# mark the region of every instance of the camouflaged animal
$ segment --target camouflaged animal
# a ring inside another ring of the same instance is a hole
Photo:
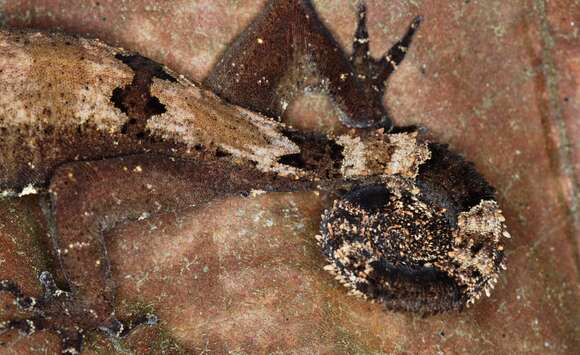
[[[31,333],[41,328],[57,332],[62,339],[62,353],[80,353],[86,332],[100,329],[112,336],[121,336],[140,323],[154,324],[157,317],[147,314],[127,324],[114,318],[114,288],[103,234],[122,221],[194,204],[200,205],[218,197],[260,191],[291,191],[322,190],[336,194],[336,201],[323,212],[320,235],[315,236],[329,264],[319,266],[330,272],[355,295],[385,304],[388,309],[428,314],[461,309],[495,287],[501,267],[505,269],[502,238],[509,237],[492,189],[470,164],[442,145],[427,142],[412,130],[394,129],[382,102],[386,80],[402,60],[421,19],[415,18],[404,37],[381,59],[370,58],[364,5],[360,7],[353,56],[347,56],[318,18],[309,1],[270,1],[255,21],[231,45],[205,83],[211,91],[142,56],[92,40],[40,32],[0,31],[0,190],[6,199],[33,193],[42,194],[56,252],[71,293],[59,289],[48,271],[39,275],[46,293],[41,299],[25,296],[13,281],[0,281],[0,291],[10,292],[26,317],[0,322],[0,328]],[[337,136],[301,132],[277,121],[290,101],[305,91],[315,89],[328,94],[340,113],[342,123],[357,130]],[[256,76],[268,78],[266,88],[255,83]],[[296,23],[292,41],[281,40]]]

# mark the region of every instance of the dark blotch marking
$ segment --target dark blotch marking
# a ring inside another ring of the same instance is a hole
[[[420,166],[416,182],[421,191],[421,196],[425,199],[432,201],[438,205],[447,209],[446,214],[452,224],[456,225],[458,213],[467,211],[472,207],[478,204],[483,200],[495,200],[495,191],[478,171],[472,163],[467,161],[458,154],[452,152],[443,144],[432,143],[428,145],[433,157]]]
[[[370,283],[357,285],[358,290],[383,303],[389,309],[399,311],[411,311],[426,315],[431,315],[452,310],[461,310],[466,299],[456,281],[443,272],[430,267],[408,267],[401,265],[396,266],[381,258],[381,261],[374,264],[374,270],[368,277]],[[376,286],[385,284],[387,281],[391,287],[388,289]]]
[[[150,88],[154,78],[176,82],[176,79],[167,73],[160,64],[149,59],[136,54],[124,55],[126,54],[117,54],[115,57],[130,67],[135,72],[132,83],[122,88],[118,87],[113,90],[111,100],[116,107],[129,116],[129,120],[125,123],[121,129],[121,133],[130,135],[138,139],[143,139],[147,136],[146,131],[146,121],[153,116],[166,112],[165,106],[161,103],[157,97],[151,95]]]
[[[281,156],[277,162],[299,168],[317,172],[317,176],[324,178],[336,178],[341,176],[340,172],[343,156],[343,147],[339,145],[333,140],[323,135],[315,133],[304,133],[288,129],[283,132],[285,136],[298,145],[300,149],[300,153]]]
[[[389,200],[389,197],[391,194],[388,189],[384,186],[380,185],[371,185],[359,189],[355,189],[346,195],[344,198],[355,204],[359,205],[362,208],[370,213],[375,212],[385,207]]]
[[[216,158],[224,158],[231,157],[232,155],[232,154],[220,148],[216,148],[215,155]]]

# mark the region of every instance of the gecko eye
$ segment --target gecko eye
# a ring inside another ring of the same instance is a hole
[[[346,194],[323,213],[321,224],[321,235],[317,238],[324,254],[329,263],[325,268],[350,290],[350,294],[381,302],[389,309],[430,314],[453,310],[459,310],[472,303],[483,293],[489,294],[496,282],[504,260],[502,239],[509,236],[505,230],[504,219],[495,201],[489,198],[488,189],[477,190],[483,186],[488,186],[480,175],[466,175],[480,181],[458,182],[465,169],[474,170],[472,166],[448,151],[445,152],[440,157],[435,151],[434,158],[442,161],[432,163],[422,170],[415,181],[399,178],[385,178],[384,184],[360,185]],[[447,179],[438,182],[429,178],[440,173],[439,169],[446,169]],[[452,181],[457,190],[447,188],[448,181]],[[452,161],[452,168],[447,164],[443,164],[445,159]],[[468,197],[477,201],[467,201]]]

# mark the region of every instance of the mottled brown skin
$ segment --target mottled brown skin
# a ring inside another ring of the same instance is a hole
[[[325,255],[332,259],[332,252],[341,247],[346,238],[350,244],[371,242],[377,259],[371,263],[371,271],[356,284],[356,289],[372,299],[377,299],[391,310],[413,312],[425,315],[438,313],[451,310],[461,310],[466,301],[459,284],[445,273],[433,267],[428,267],[418,260],[414,260],[414,256],[431,261],[435,258],[434,251],[429,249],[442,248],[445,254],[449,248],[450,226],[444,214],[429,204],[430,216],[417,214],[416,209],[410,210],[411,201],[408,193],[396,202],[405,201],[405,205],[397,207],[391,200],[393,194],[382,185],[366,185],[355,189],[346,195],[341,202],[325,213],[321,223],[323,236],[327,237],[322,245]],[[358,234],[342,229],[340,225],[345,221],[358,221],[359,225],[370,232]],[[383,215],[379,223],[365,223],[364,219],[371,217],[374,213]],[[336,265],[341,269],[349,267],[345,262],[337,260]],[[420,235],[424,237],[417,241],[408,237],[409,233],[412,236]],[[433,242],[431,248],[423,239],[428,236]],[[377,232],[377,228],[387,231],[386,233]]]
[[[415,18],[403,38],[378,60],[370,57],[368,35],[366,27],[366,9],[363,3],[359,3],[359,18],[351,57],[344,52],[318,17],[310,1],[283,1],[271,0],[261,13],[230,45],[205,81],[212,90],[229,101],[275,117],[282,117],[286,107],[296,95],[309,90],[319,90],[328,94],[343,115],[338,116],[344,125],[357,128],[380,127],[399,132],[412,132],[413,127],[394,127],[382,102],[386,81],[402,60],[421,21],[420,17]],[[369,276],[370,282],[358,288],[364,295],[380,301],[391,310],[418,312],[424,315],[463,309],[469,297],[459,283],[444,272],[431,267],[416,266],[410,269],[400,265],[386,264],[386,257]],[[432,158],[420,167],[417,182],[419,197],[444,211],[443,234],[450,234],[457,226],[457,216],[484,200],[494,200],[494,190],[470,163],[440,144],[430,144]],[[285,157],[284,162],[297,167],[308,166],[307,153],[313,140],[306,141],[300,154]],[[326,213],[320,226],[323,236],[333,234],[326,229],[326,224],[333,222]],[[325,256],[330,257],[332,246],[323,245]],[[441,240],[440,247],[449,250],[448,240]],[[362,129],[357,132],[362,136],[370,133]],[[333,152],[332,145],[327,145],[326,151]],[[324,142],[316,142],[318,147],[325,146]],[[498,260],[503,260],[503,253],[499,252]],[[333,169],[326,168],[332,174]]]
[[[292,138],[309,148],[308,155],[287,158],[292,162],[305,159],[309,164],[298,166],[310,172],[304,179],[265,172],[256,168],[255,163],[233,155],[211,145],[201,145],[191,148],[174,141],[164,141],[152,135],[144,126],[150,118],[164,112],[163,107],[150,92],[153,77],[174,81],[158,64],[137,55],[117,55],[117,59],[126,62],[135,72],[132,82],[113,91],[111,102],[128,115],[127,123],[117,132],[98,131],[89,126],[70,127],[46,124],[43,130],[21,128],[3,132],[13,140],[4,142],[2,162],[5,169],[0,175],[1,187],[19,190],[31,183],[48,191],[45,209],[58,259],[71,292],[60,291],[55,285],[50,274],[43,273],[40,279],[47,291],[42,298],[34,300],[23,295],[17,286],[7,281],[1,281],[0,290],[13,293],[20,308],[33,312],[30,318],[8,321],[2,327],[30,333],[41,328],[54,331],[61,335],[63,352],[79,351],[86,331],[101,329],[114,336],[125,335],[130,324],[123,325],[114,317],[115,287],[111,278],[109,260],[103,234],[124,221],[146,217],[160,211],[172,211],[194,205],[200,205],[217,198],[235,194],[249,195],[252,190],[275,191],[301,191],[322,188],[334,190],[340,187],[348,188],[350,183],[340,180],[340,148],[330,151],[320,142],[331,140],[320,135],[303,136],[298,132],[292,132]],[[22,162],[28,161],[29,140],[34,140],[35,144],[45,148],[42,164],[31,166]],[[312,181],[311,176],[320,176],[327,181]],[[248,138],[240,134],[239,141]]]
[[[421,190],[421,194],[424,199],[435,202],[439,206],[443,207],[447,209],[446,214],[450,222],[455,226],[459,212],[465,211],[476,205],[482,200],[490,200],[494,199],[495,193],[495,189],[491,186],[487,182],[475,168],[473,164],[464,160],[461,156],[448,150],[447,146],[435,143],[429,145],[432,156],[433,157],[419,168],[419,173],[417,177],[417,183]]]
[[[41,274],[41,281],[46,290],[44,297],[34,300],[23,295],[15,284],[3,280],[0,290],[13,293],[20,308],[32,312],[30,318],[8,321],[2,327],[31,333],[38,329],[52,330],[61,335],[63,352],[79,351],[86,330],[102,329],[112,335],[121,335],[127,332],[113,315],[114,291],[103,233],[127,219],[143,218],[160,210],[173,210],[233,194],[247,194],[253,189],[268,191],[296,191],[319,188],[330,190],[349,189],[351,183],[340,179],[341,149],[331,138],[316,134],[305,135],[289,128],[283,133],[300,147],[299,153],[279,157],[279,163],[304,170],[307,174],[299,181],[291,177],[257,169],[254,162],[233,155],[211,141],[191,147],[176,139],[163,139],[146,128],[150,119],[166,113],[166,107],[151,91],[155,79],[173,83],[177,81],[158,64],[138,55],[108,48],[101,53],[108,61],[113,53],[115,60],[127,65],[133,72],[132,80],[111,90],[109,103],[129,117],[119,129],[112,125],[110,130],[99,129],[90,122],[79,124],[66,122],[76,114],[69,108],[77,103],[69,82],[76,83],[70,76],[80,79],[79,88],[85,75],[75,73],[102,61],[98,56],[89,58],[80,40],[58,35],[53,37],[41,35],[34,38],[29,50],[39,62],[33,65],[30,73],[38,80],[38,91],[33,94],[45,99],[51,98],[34,125],[3,125],[0,160],[4,168],[0,175],[0,188],[17,192],[29,185],[47,189],[45,208],[57,256],[71,293],[57,289],[49,273]],[[210,112],[234,116],[242,113],[209,97]],[[259,144],[261,137],[240,131],[232,144]],[[67,76],[60,81],[43,79],[55,77],[65,72]],[[12,119],[9,111],[0,116],[5,120]],[[26,47],[29,35],[21,34]],[[18,35],[9,39],[18,42]]]
[[[430,315],[448,311],[459,311],[463,309],[470,295],[458,281],[436,267],[423,265],[426,259],[432,264],[439,259],[445,259],[452,246],[453,230],[457,228],[459,214],[468,210],[484,200],[493,200],[494,190],[476,170],[459,155],[449,151],[444,145],[430,144],[432,158],[420,166],[416,182],[418,189],[415,197],[430,209],[429,216],[417,214],[417,208],[410,209],[410,193],[406,192],[401,200],[406,202],[398,208],[389,201],[392,192],[383,185],[362,185],[354,188],[336,204],[324,213],[321,223],[322,242],[321,247],[329,260],[334,262],[333,274],[340,275],[354,267],[334,257],[334,252],[344,245],[345,239],[349,244],[366,243],[370,240],[377,259],[370,264],[371,270],[363,279],[350,287],[359,292],[354,294],[381,301],[389,310],[413,312],[425,315]],[[505,257],[502,251],[491,250],[497,260],[494,266],[498,270]],[[358,231],[341,230],[345,220],[358,223]],[[352,253],[351,262],[364,259],[365,251]],[[421,236],[420,242],[410,245],[405,236]],[[381,216],[375,224],[364,221],[377,215]],[[366,265],[358,266],[354,268],[365,269]],[[351,208],[358,209],[359,213],[354,213]],[[423,241],[428,236],[431,243]],[[481,275],[470,276],[481,279]]]
[[[11,190],[16,193],[29,184],[45,186],[55,168],[64,163],[76,160],[91,160],[137,153],[152,152],[195,159],[205,154],[228,153],[240,159],[253,161],[264,171],[277,166],[276,160],[284,155],[298,152],[298,148],[280,132],[281,126],[270,119],[236,106],[228,105],[214,94],[183,78],[175,79],[160,65],[137,55],[93,41],[56,34],[0,31],[0,42],[4,49],[0,58],[0,132],[3,138],[0,142],[0,191]]]

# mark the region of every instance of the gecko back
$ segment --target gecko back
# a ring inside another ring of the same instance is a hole
[[[0,190],[6,194],[19,191],[26,186],[43,186],[56,167],[66,162],[78,160],[91,160],[153,151],[164,154],[203,160],[218,151],[233,155],[239,159],[252,161],[265,170],[273,169],[280,156],[295,153],[299,149],[279,132],[279,125],[264,117],[236,106],[226,104],[214,94],[183,78],[176,79],[171,72],[151,60],[104,44],[99,41],[78,38],[57,34],[0,31],[0,167]]]

